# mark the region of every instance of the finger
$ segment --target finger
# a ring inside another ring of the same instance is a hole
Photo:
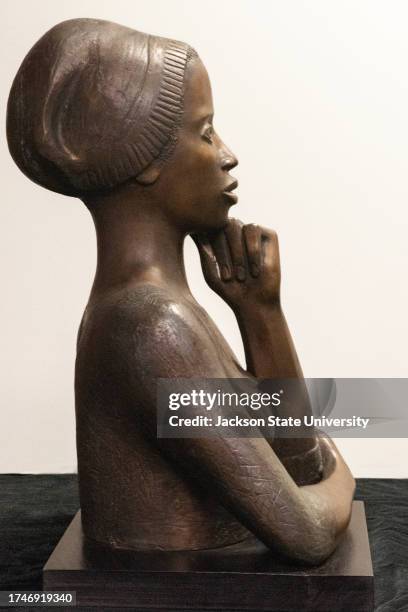
[[[204,277],[207,283],[211,286],[217,286],[220,282],[220,276],[216,258],[211,245],[207,238],[193,233],[191,236],[195,243],[198,249]]]
[[[254,278],[259,276],[261,264],[261,232],[259,226],[253,224],[243,225],[243,234],[247,257],[251,274]]]
[[[228,281],[232,279],[232,270],[230,254],[228,245],[226,237],[224,231],[221,231],[211,238],[211,246],[213,251],[220,270],[221,279],[224,281]]]
[[[261,228],[262,244],[262,254],[263,266],[269,270],[273,270],[278,272],[280,269],[280,263],[279,246],[277,234],[273,231],[265,228]]]
[[[225,229],[225,233],[228,245],[235,278],[241,282],[245,281],[247,274],[245,260],[245,252],[242,228],[242,223],[236,219],[230,219]]]

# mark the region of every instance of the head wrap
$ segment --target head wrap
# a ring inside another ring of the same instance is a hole
[[[111,188],[141,173],[155,160],[167,160],[175,145],[183,107],[184,76],[188,60],[195,52],[185,43],[150,35],[110,22],[92,19],[75,19],[60,23],[45,34],[32,48],[24,60],[14,80],[8,103],[7,132],[10,151],[19,168],[33,181],[51,190],[70,195]]]

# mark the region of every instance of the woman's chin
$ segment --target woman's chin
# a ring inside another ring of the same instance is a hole
[[[206,225],[205,231],[208,232],[215,232],[220,231],[225,228],[228,222],[228,212],[227,210],[226,214],[218,216],[217,218],[213,217],[212,219],[208,219],[208,223]]]
[[[203,211],[201,218],[196,218],[192,224],[194,227],[190,229],[190,233],[203,233],[220,231],[227,225],[229,216],[229,206],[222,205],[213,208],[210,210]]]

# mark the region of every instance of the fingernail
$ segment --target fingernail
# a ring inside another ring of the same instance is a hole
[[[229,267],[226,265],[222,265],[221,268],[221,276],[223,280],[229,280],[231,277],[231,273]]]
[[[259,276],[259,269],[257,265],[256,264],[252,264],[251,266],[251,270],[252,276],[257,277]]]
[[[246,277],[246,275],[245,270],[243,266],[236,266],[236,275],[238,280],[240,281],[244,281]]]

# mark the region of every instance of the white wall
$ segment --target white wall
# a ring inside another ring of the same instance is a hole
[[[51,26],[64,19],[82,16],[113,20],[147,32],[184,40],[196,47],[212,78],[218,132],[239,157],[240,205],[233,210],[238,217],[277,229],[281,242],[284,305],[306,376],[332,377],[404,377],[408,375],[407,346],[408,182],[408,4],[402,1],[348,0],[288,0],[268,1],[97,0],[43,1],[1,0],[0,11],[2,25],[0,79],[2,118],[12,79],[29,47]],[[59,472],[75,470],[73,391],[74,346],[77,327],[89,292],[95,264],[95,243],[91,219],[81,202],[48,192],[27,181],[9,158],[3,130],[1,141],[1,301],[0,472]],[[339,443],[357,476],[408,477],[406,440],[346,441]],[[193,245],[188,243],[186,252],[192,288],[241,357],[242,350],[236,324],[227,307],[205,287]]]

